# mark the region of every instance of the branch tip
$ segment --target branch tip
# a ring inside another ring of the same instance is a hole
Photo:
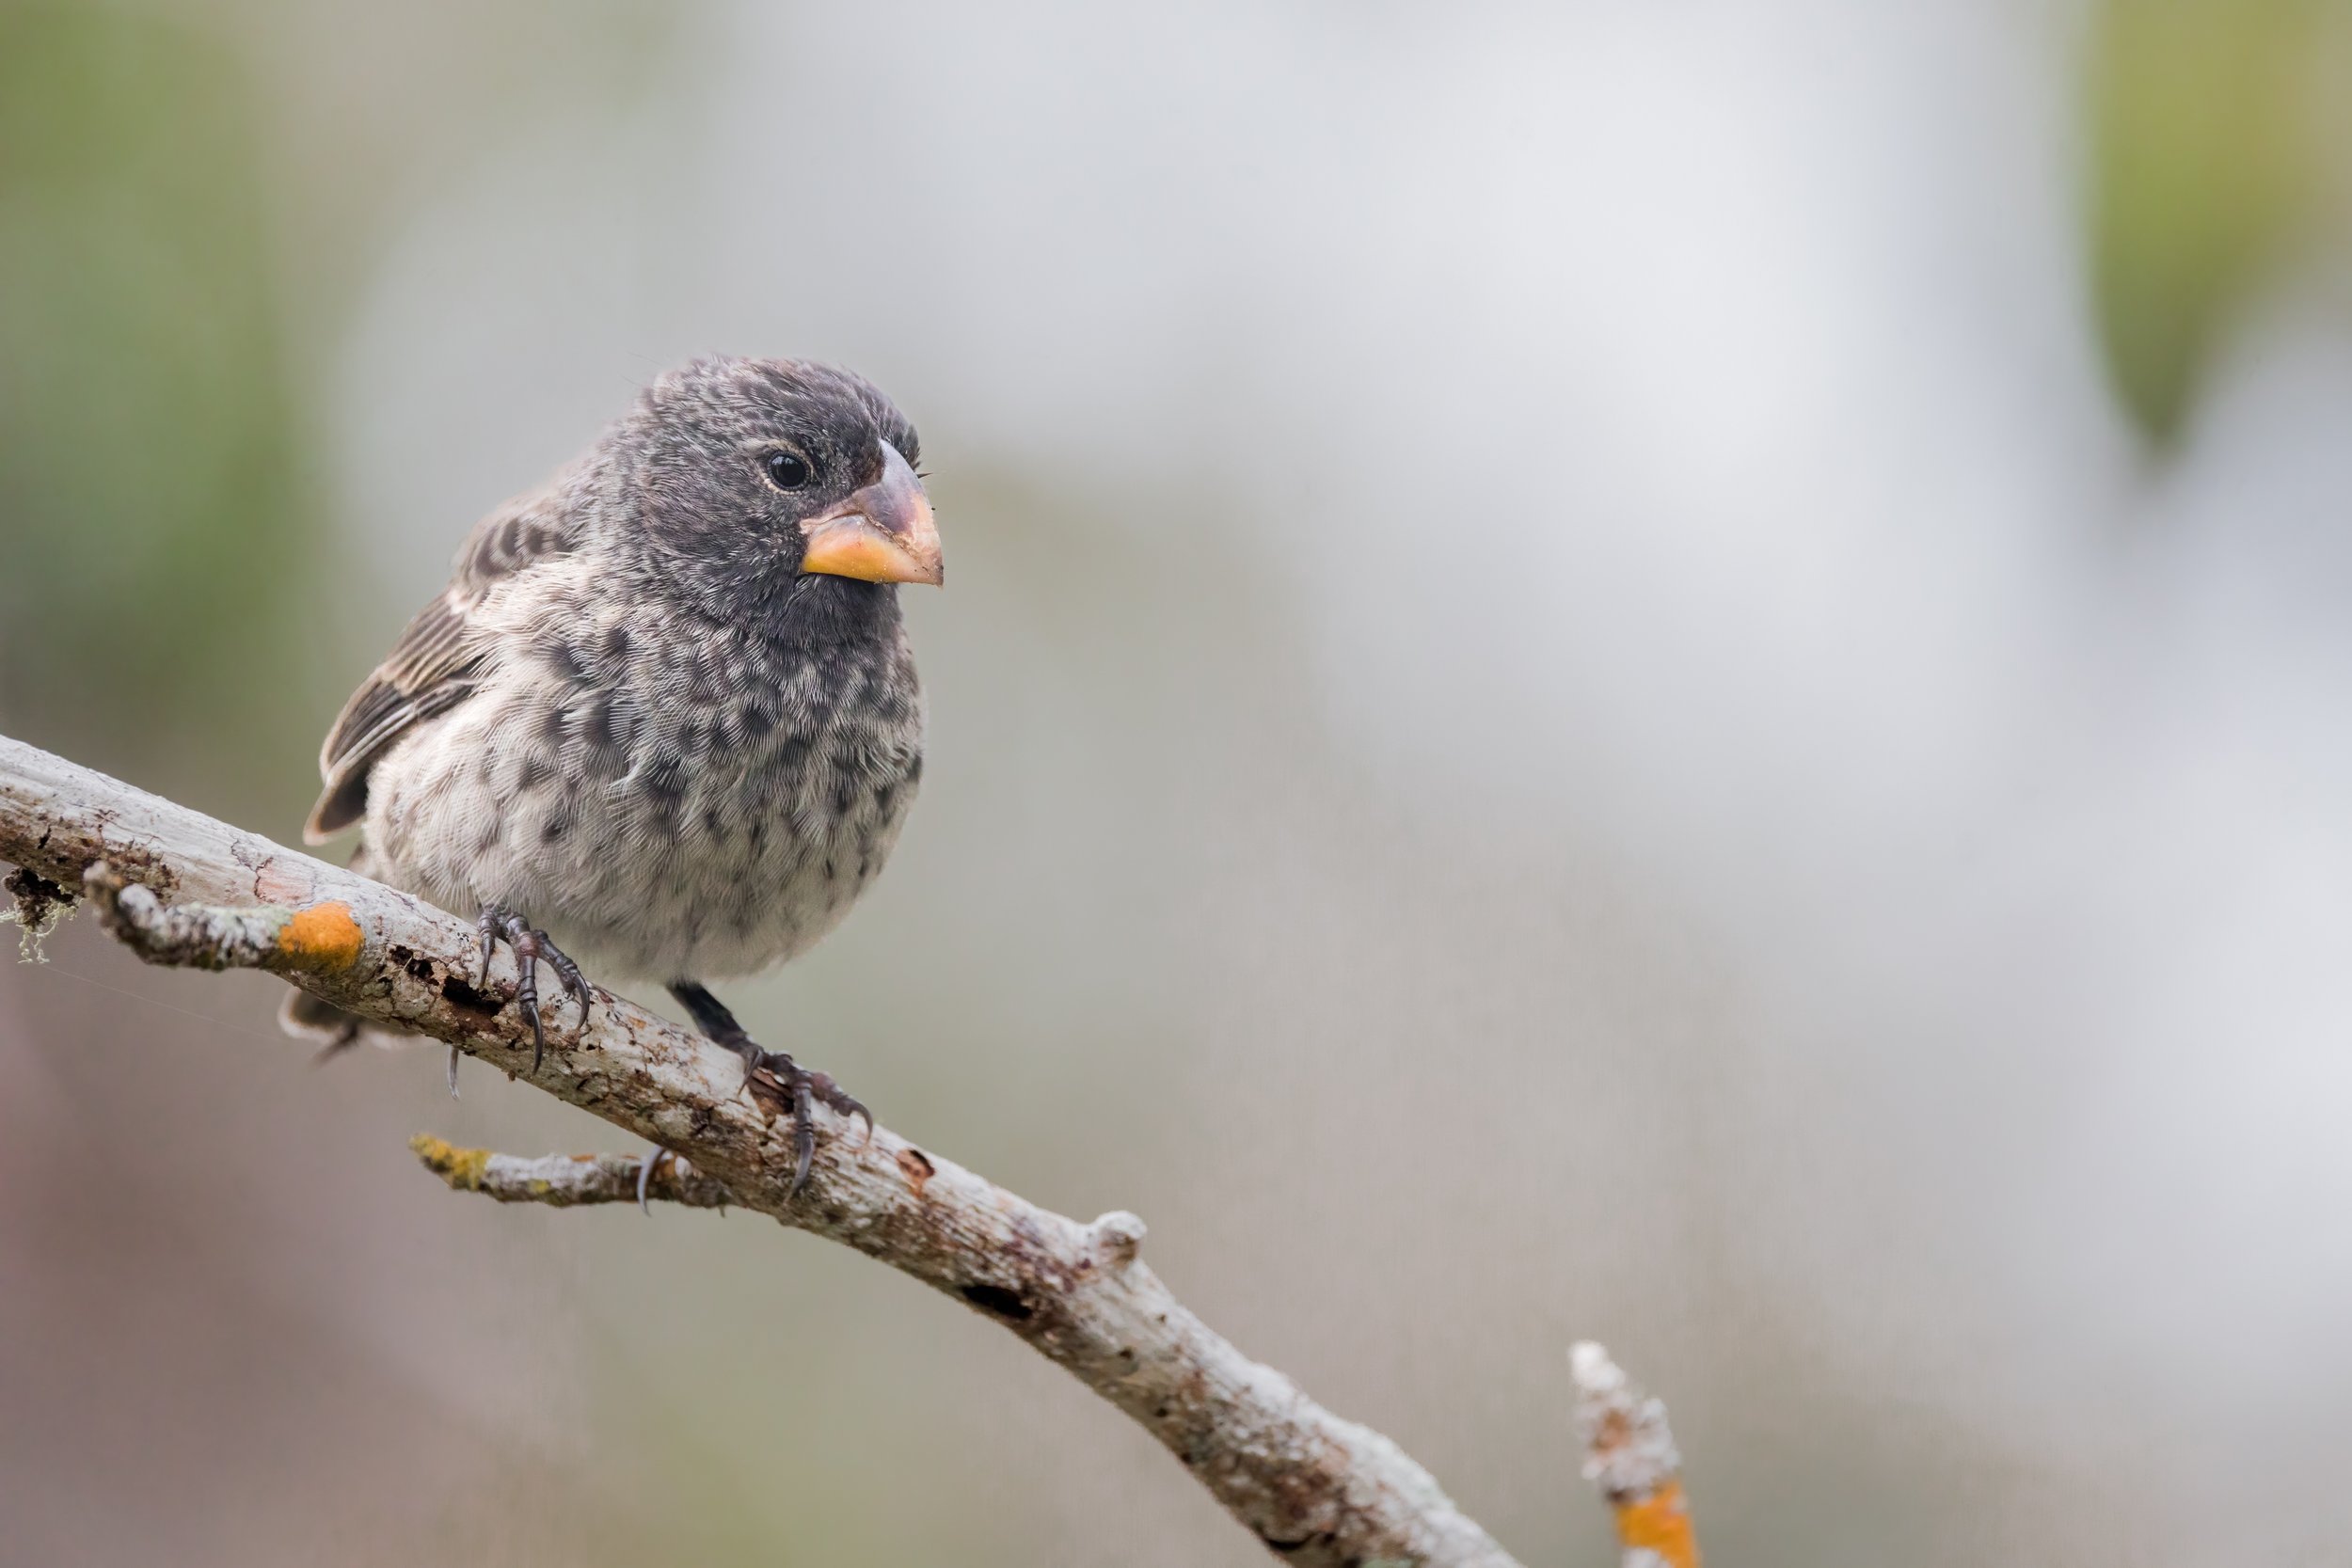
[[[490,1149],[459,1148],[431,1134],[420,1132],[409,1140],[409,1147],[427,1169],[441,1177],[453,1190],[480,1191],[492,1155]]]
[[[1569,1352],[1571,1377],[1578,1390],[1573,1418],[1586,1455],[1581,1471],[1613,1506],[1627,1568],[1699,1568],[1700,1560],[1692,1524],[1679,1477],[1680,1461],[1661,1400],[1645,1396],[1597,1342],[1581,1340]]]

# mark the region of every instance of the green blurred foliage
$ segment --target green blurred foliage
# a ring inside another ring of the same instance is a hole
[[[2322,55],[2347,37],[2342,0],[2104,0],[2092,39],[2090,86],[2093,152],[2090,218],[2097,311],[2112,375],[2132,417],[2159,443],[2178,436],[2219,340],[2310,227],[2325,193]]]
[[[197,701],[280,659],[291,638],[282,610],[302,538],[298,443],[273,298],[260,132],[246,67],[215,40],[163,19],[76,5],[0,8],[0,712],[25,730],[64,743],[107,731],[117,758],[163,748],[231,705]]]

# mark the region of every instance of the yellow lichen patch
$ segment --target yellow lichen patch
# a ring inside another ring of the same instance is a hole
[[[280,957],[300,967],[315,971],[332,971],[347,968],[358,959],[363,944],[363,933],[348,904],[337,901],[308,906],[294,912],[278,934],[277,947]]]
[[[492,1151],[486,1148],[460,1148],[430,1134],[421,1132],[410,1139],[410,1147],[427,1168],[441,1176],[453,1189],[472,1191],[480,1190]]]
[[[1619,1504],[1616,1513],[1621,1543],[1629,1549],[1647,1549],[1674,1568],[1699,1568],[1700,1560],[1693,1528],[1680,1482],[1671,1481],[1649,1497]]]

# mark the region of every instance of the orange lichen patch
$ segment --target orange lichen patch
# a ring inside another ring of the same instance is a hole
[[[1668,1481],[1661,1490],[1645,1497],[1620,1502],[1615,1511],[1620,1542],[1629,1549],[1645,1549],[1653,1553],[1673,1568],[1699,1568],[1700,1559],[1688,1506],[1679,1481]]]
[[[316,971],[330,971],[347,968],[358,960],[364,942],[361,928],[348,905],[337,900],[310,906],[294,911],[279,933],[276,944],[280,957],[300,967]]]

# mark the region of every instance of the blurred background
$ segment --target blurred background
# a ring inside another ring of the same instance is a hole
[[[1564,1348],[1594,1335],[1670,1400],[1710,1554],[1728,1563],[2324,1562],[2352,1554],[2352,5],[2318,0],[1204,7],[0,0],[0,729],[294,843],[320,736],[484,511],[570,456],[660,368],[705,350],[836,358],[885,386],[921,426],[953,586],[908,599],[933,713],[926,795],[886,878],[819,952],[735,1000],[758,1033],[829,1068],[909,1135],[1068,1213],[1136,1209],[1169,1284],[1243,1347],[1402,1443],[1528,1563],[1613,1561],[1606,1516],[1574,1481]],[[523,1152],[617,1147],[615,1132],[475,1067],[450,1102],[437,1052],[364,1053],[319,1069],[273,1028],[274,981],[146,972],[79,920],[0,976],[0,1551],[24,1563],[1256,1562],[1260,1552],[1142,1433],[985,1321],[844,1251],[743,1216],[509,1211],[446,1194],[404,1147],[417,1130]]]

